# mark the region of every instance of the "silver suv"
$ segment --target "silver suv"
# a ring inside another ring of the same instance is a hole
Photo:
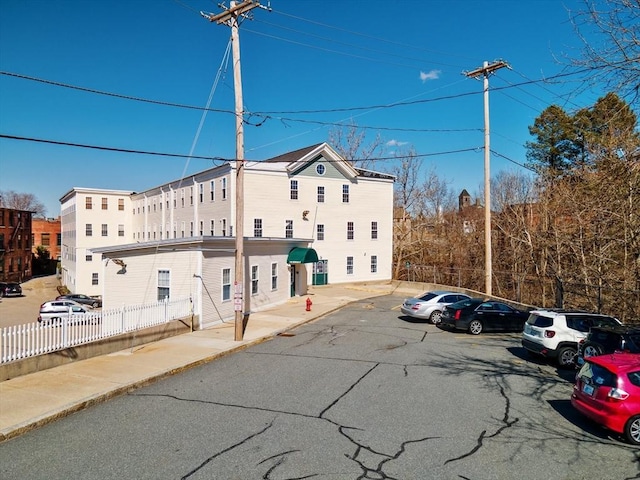
[[[592,326],[612,326],[621,324],[616,318],[604,315],[589,313],[581,311],[561,310],[535,310],[530,312],[529,318],[524,326],[521,343],[528,352],[555,360],[561,368],[570,368],[575,366],[578,344],[581,340],[585,338]]]

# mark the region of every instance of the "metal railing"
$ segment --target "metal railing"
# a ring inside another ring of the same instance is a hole
[[[167,323],[193,314],[193,303],[190,297],[180,299],[160,301],[147,304],[124,306],[120,308],[80,314],[65,313],[60,315],[59,319],[41,323],[37,322],[0,328],[0,364],[45,354],[101,340],[110,337]]]

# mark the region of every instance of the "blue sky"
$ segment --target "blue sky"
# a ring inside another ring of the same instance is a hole
[[[261,160],[326,140],[335,124],[354,122],[372,139],[379,133],[390,155],[399,146],[416,148],[425,172],[432,167],[457,192],[465,188],[473,195],[478,193],[484,177],[484,121],[482,81],[468,78],[462,73],[502,58],[512,66],[490,77],[490,104],[492,176],[503,170],[527,173],[519,164],[526,163],[524,143],[531,140],[527,129],[545,108],[555,103],[570,111],[593,104],[603,92],[576,93],[581,84],[571,75],[549,83],[539,81],[563,73],[569,57],[578,57],[581,44],[569,19],[569,11],[582,8],[581,0],[478,1],[384,0],[271,0],[271,10],[253,9],[253,20],[244,21],[240,28],[241,62],[245,111],[262,113],[248,116],[245,131],[245,159]],[[230,37],[230,28],[206,21],[199,12],[219,13],[218,1],[200,0],[56,0],[0,0],[0,134],[120,149],[222,158],[235,158],[233,68],[224,58]],[[213,166],[215,161],[134,154],[0,138],[0,189],[34,194],[47,208],[47,216],[59,215],[59,198],[73,187],[91,187],[140,191]],[[176,106],[205,107],[211,95],[210,112]],[[392,161],[381,161],[376,169],[389,170]],[[88,89],[63,88],[55,83]],[[159,103],[134,101],[137,97]]]

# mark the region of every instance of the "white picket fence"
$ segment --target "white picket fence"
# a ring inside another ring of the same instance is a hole
[[[63,314],[60,320],[47,323],[36,322],[0,328],[0,364],[49,353],[93,342],[117,335],[167,323],[174,320],[187,317],[193,314],[193,303],[191,298],[162,301],[148,304],[125,306],[121,308],[91,312],[84,314]]]

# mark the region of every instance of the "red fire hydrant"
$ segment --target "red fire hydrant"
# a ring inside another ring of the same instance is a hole
[[[312,302],[310,298],[308,297],[306,301],[306,311],[311,311]]]

